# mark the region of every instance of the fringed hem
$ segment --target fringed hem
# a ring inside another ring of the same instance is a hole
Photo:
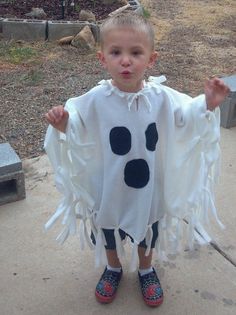
[[[62,218],[62,225],[64,225],[62,232],[58,235],[57,240],[60,244],[63,244],[69,235],[78,234],[77,219],[83,219],[80,223],[80,231],[83,230],[80,234],[81,243],[83,248],[84,239],[89,239],[86,225],[86,221],[91,215],[95,202],[92,197],[82,185],[78,185],[76,180],[78,176],[82,177],[86,169],[86,165],[91,156],[89,152],[94,145],[93,143],[83,143],[79,141],[79,137],[74,127],[77,121],[73,123],[70,119],[68,122],[69,127],[66,136],[61,134],[49,125],[47,132],[44,145],[48,156],[53,166],[55,175],[55,181],[56,187],[63,197],[55,212],[45,225],[46,230],[50,229],[61,216]],[[73,166],[73,165],[76,165],[76,171]],[[83,182],[81,179],[79,183]]]

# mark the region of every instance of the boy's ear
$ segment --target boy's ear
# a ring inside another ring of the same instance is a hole
[[[97,54],[97,56],[100,62],[103,66],[105,69],[106,67],[106,63],[104,55],[102,51],[98,51]]]
[[[151,68],[155,63],[158,58],[158,53],[155,51],[153,51],[150,57],[148,67]]]

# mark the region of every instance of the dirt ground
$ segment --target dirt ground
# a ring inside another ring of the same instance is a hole
[[[0,142],[9,142],[21,158],[28,158],[35,157],[43,153],[43,142],[47,126],[43,116],[51,106],[64,103],[68,98],[84,93],[107,75],[97,61],[95,52],[88,55],[80,55],[77,49],[71,46],[59,46],[55,43],[44,42],[30,43],[7,41],[0,39]],[[159,53],[159,59],[155,66],[146,75],[158,75],[165,74],[167,78],[167,85],[194,96],[202,92],[205,79],[211,76],[217,76],[221,77],[231,75],[236,72],[236,24],[236,9],[235,0],[140,0],[155,28],[156,38],[156,48]]]

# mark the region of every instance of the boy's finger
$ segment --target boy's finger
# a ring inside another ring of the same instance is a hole
[[[60,115],[60,110],[57,108],[53,108],[48,112],[50,113],[56,117],[59,117]]]
[[[53,124],[55,121],[54,116],[53,116],[48,112],[49,113],[45,114],[45,117],[48,122],[48,123]]]
[[[219,79],[216,83],[216,88],[217,86],[218,90],[226,94],[228,94],[230,91],[229,87],[221,80]]]
[[[55,113],[50,112],[49,115],[51,122],[54,123],[56,122],[57,118],[54,114]]]

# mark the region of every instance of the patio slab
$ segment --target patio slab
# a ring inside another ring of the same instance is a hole
[[[0,248],[1,252],[0,287],[0,303],[1,315],[66,315],[98,315],[102,314],[135,315],[152,313],[170,315],[200,315],[204,314],[225,315],[234,315],[236,311],[236,267],[219,252],[209,245],[191,252],[184,252],[177,257],[170,257],[170,261],[166,263],[155,260],[154,266],[157,267],[165,295],[164,304],[158,309],[151,309],[145,306],[141,298],[138,284],[137,273],[128,273],[128,263],[124,261],[124,276],[116,299],[111,305],[99,305],[94,298],[94,288],[101,273],[102,269],[94,269],[94,259],[92,250],[81,251],[77,237],[72,237],[62,246],[58,245],[54,240],[61,227],[45,233],[43,227],[58,203],[60,197],[53,184],[53,173],[45,155],[40,158],[22,161],[26,179],[27,199],[20,201],[0,206]],[[235,262],[235,247],[236,232],[235,228],[236,162],[235,146],[236,128],[222,130],[222,178],[217,189],[217,206],[221,218],[226,227],[224,231],[214,228],[216,240],[223,251],[230,255]]]

